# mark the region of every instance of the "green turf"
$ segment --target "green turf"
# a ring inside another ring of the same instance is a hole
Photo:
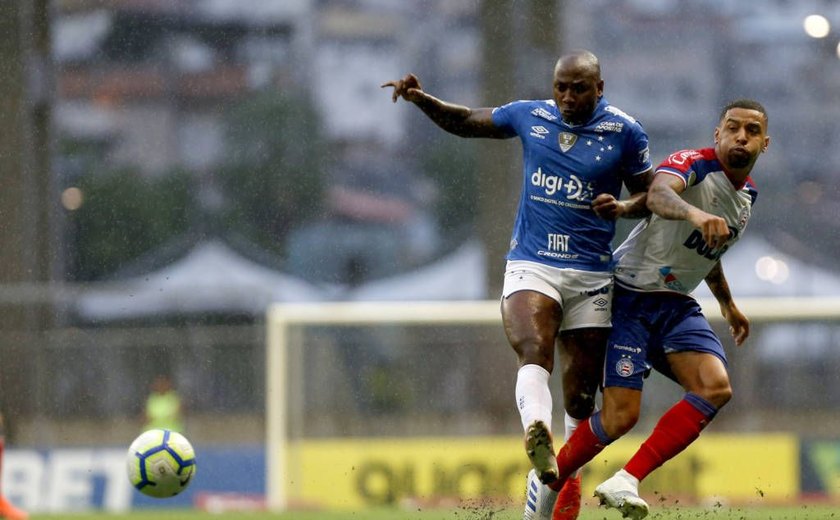
[[[229,513],[209,513],[185,510],[136,512],[121,514],[90,513],[58,514],[32,514],[29,520],[241,520],[516,520],[521,519],[521,512],[517,510],[498,510],[493,508],[466,506],[450,510],[420,510],[410,511],[394,509],[359,512],[293,512],[277,514],[251,512]],[[753,507],[721,506],[705,508],[668,506],[653,508],[648,518],[652,520],[690,520],[694,519],[713,520],[840,520],[840,506],[803,506],[787,507]],[[621,515],[613,510],[584,508],[578,520],[621,520]]]

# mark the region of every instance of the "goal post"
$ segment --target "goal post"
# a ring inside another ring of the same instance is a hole
[[[307,327],[325,326],[339,328],[351,326],[409,325],[428,326],[469,325],[498,326],[498,334],[503,336],[499,300],[480,301],[357,302],[338,302],[271,305],[267,310],[266,337],[266,496],[268,508],[273,511],[287,510],[290,505],[290,482],[296,478],[290,472],[290,457],[294,448],[290,420],[292,413],[290,405],[300,388],[300,384],[291,382],[301,377],[300,357],[304,356],[307,349],[301,330]],[[824,320],[840,322],[840,297],[783,297],[779,298],[736,298],[737,305],[753,323],[799,322]],[[722,322],[719,306],[713,298],[699,299],[706,316],[714,323]],[[297,344],[300,355],[291,354],[292,344]]]
[[[500,322],[499,301],[427,301],[423,302],[344,302],[289,304],[273,304],[267,313],[266,392],[266,498],[269,509],[277,511],[285,510],[287,506],[287,487],[284,478],[288,466],[289,404],[288,394],[289,344],[293,327],[312,325],[352,326],[364,324],[476,324]]]

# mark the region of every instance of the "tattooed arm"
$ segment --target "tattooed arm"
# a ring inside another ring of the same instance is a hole
[[[512,136],[493,125],[492,116],[492,108],[472,108],[443,101],[423,91],[418,78],[412,74],[408,74],[402,79],[384,83],[381,87],[393,87],[392,99],[394,103],[400,98],[413,103],[421,109],[434,123],[447,132],[463,137],[508,138]]]
[[[702,232],[704,240],[712,248],[721,247],[730,237],[730,232],[724,219],[703,210],[686,202],[680,195],[686,188],[684,181],[678,176],[666,173],[658,173],[654,177],[647,195],[647,207],[654,213],[665,219],[674,220],[687,220]]]
[[[733,299],[720,262],[718,261],[707,275],[705,280],[712,293],[718,302],[723,316],[727,321],[729,325],[729,330],[735,341],[736,345],[740,346],[748,336],[750,325],[749,321],[746,317],[736,306]]]

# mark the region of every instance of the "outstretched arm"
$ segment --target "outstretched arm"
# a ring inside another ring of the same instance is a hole
[[[409,74],[400,80],[390,81],[383,84],[382,88],[393,87],[392,101],[396,103],[399,98],[413,103],[417,106],[436,124],[445,131],[463,137],[507,138],[512,137],[495,126],[492,120],[492,108],[480,108],[472,109],[468,107],[445,102],[423,91],[418,79],[415,75]]]
[[[720,262],[718,261],[706,277],[705,280],[712,293],[718,302],[723,316],[730,325],[729,330],[735,341],[736,345],[740,346],[749,335],[750,322],[746,317],[736,306],[733,299]]]
[[[702,232],[705,242],[712,248],[721,247],[730,237],[730,231],[724,219],[706,212],[688,203],[679,196],[687,188],[681,178],[667,173],[656,174],[647,193],[647,207],[654,213],[665,219],[674,220],[685,220],[689,222]]]

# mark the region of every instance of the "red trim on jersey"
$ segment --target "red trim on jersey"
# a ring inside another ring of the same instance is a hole
[[[683,182],[683,184],[687,186],[688,182],[682,175],[666,169],[657,169],[655,173],[658,175],[659,173],[666,174],[673,176],[677,178]]]
[[[701,160],[706,160],[715,161],[720,164],[721,169],[736,191],[743,189],[748,183],[754,187],[757,185],[748,174],[742,181],[733,178],[733,174],[729,171],[718,157],[715,148],[706,148],[702,149],[690,149],[680,150],[673,153],[657,167],[656,173],[666,173],[683,178],[669,169],[687,173],[691,168],[694,162]],[[687,183],[686,178],[682,180]]]
[[[668,173],[681,178],[687,186],[689,173],[694,162],[698,160],[717,160],[713,148],[706,148],[704,149],[685,149],[677,151],[669,155],[657,168],[656,172]],[[683,173],[681,175],[668,170],[672,170]]]

